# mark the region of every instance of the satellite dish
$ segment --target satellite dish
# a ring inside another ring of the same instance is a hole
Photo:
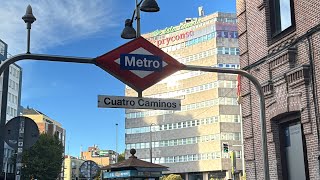
[[[37,124],[31,119],[27,117],[22,116],[18,116],[18,117],[13,118],[6,123],[4,130],[5,130],[4,135],[4,139],[7,144],[14,149],[17,150],[18,146],[19,132],[21,121],[25,120],[24,121],[24,127],[22,127],[20,133],[24,133],[23,140],[23,148],[25,149],[29,148],[35,144],[38,139],[39,135],[39,130]]]

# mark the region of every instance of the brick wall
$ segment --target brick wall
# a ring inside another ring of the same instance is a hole
[[[295,29],[275,42],[270,40],[269,4],[269,0],[237,0],[237,10],[240,53],[240,66],[255,76],[262,85],[265,93],[266,103],[268,155],[269,161],[269,173],[271,179],[283,179],[279,135],[279,124],[281,119],[288,114],[297,113],[301,115],[301,122],[303,133],[305,139],[308,174],[310,179],[320,179],[319,174],[319,165],[318,158],[319,154],[318,127],[316,115],[319,111],[315,103],[319,106],[318,99],[320,96],[320,77],[320,38],[320,33],[316,32],[312,33],[309,30],[320,23],[320,0],[312,0],[306,1],[294,0]],[[242,80],[242,90],[243,100],[242,106],[245,146],[246,169],[248,179],[263,179],[263,174],[261,142],[261,130],[259,118],[259,101],[255,87],[246,80]],[[308,31],[310,36],[311,49],[306,35]],[[310,65],[310,53],[311,53],[314,65]],[[313,81],[316,97],[314,100],[313,87]],[[314,75],[311,73],[314,68]]]

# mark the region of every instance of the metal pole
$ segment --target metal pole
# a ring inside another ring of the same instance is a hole
[[[27,29],[27,54],[30,54],[30,33],[31,29],[31,25],[30,23],[30,28]]]
[[[5,69],[9,67],[9,65],[16,62],[20,60],[24,60],[28,59],[33,60],[48,61],[63,62],[82,63],[95,64],[95,62],[94,58],[75,57],[63,56],[50,55],[42,54],[20,54],[15,56],[14,56],[7,59],[1,62],[0,67],[0,76],[4,71]]]
[[[150,149],[149,147],[150,153],[150,161],[152,164],[152,125],[154,124],[150,124],[150,134],[149,132],[150,136]]]
[[[118,123],[116,123],[116,153],[118,153]]]
[[[6,157],[5,168],[4,176],[4,180],[7,180],[6,175],[7,177],[7,167],[8,161],[8,157]]]
[[[226,69],[214,67],[200,66],[186,65],[184,69],[183,70],[199,71],[208,72],[228,73],[233,74],[238,74],[243,76],[249,79],[254,85],[255,86],[259,96],[260,108],[260,116],[261,134],[262,150],[264,173],[264,179],[266,180],[270,180],[269,171],[268,157],[267,140],[266,123],[265,104],[265,100],[263,90],[257,78],[247,72],[243,70],[237,69]]]
[[[140,2],[138,5],[138,0],[136,0],[136,12],[135,10],[136,14],[136,21],[137,29],[136,34],[137,32],[136,36],[137,38],[141,36],[140,25],[140,6],[139,8],[140,4]]]
[[[24,142],[25,120],[23,116],[22,118],[20,118],[19,132],[18,143],[17,156],[16,163],[16,167],[15,180],[20,180],[22,175],[21,171],[22,169],[22,156],[24,144]]]
[[[150,136],[150,161],[152,164],[152,126],[154,125],[158,125],[154,123],[151,123],[150,126],[150,134],[149,132]]]
[[[261,133],[262,151],[264,170],[264,174],[265,180],[270,180],[269,173],[268,155],[267,144],[266,121],[265,108],[265,101],[263,91],[261,86],[258,80],[254,76],[243,70],[235,69],[225,69],[213,67],[185,65],[184,70],[198,71],[223,73],[238,74],[248,78],[255,86],[257,90],[259,96],[260,108],[260,115]],[[96,64],[93,58],[70,57],[62,56],[45,55],[37,54],[20,54],[7,59],[0,64],[0,76],[5,69],[9,67],[9,65],[17,61],[25,59],[40,60],[53,61],[62,62],[66,62],[83,63]]]
[[[242,113],[241,104],[239,105],[240,107],[240,122],[241,130],[240,128],[241,132],[241,150],[242,154],[241,152],[242,164],[242,175],[243,177],[246,176],[245,162],[244,155],[244,144],[243,129],[243,124]],[[238,83],[240,83],[239,81]]]

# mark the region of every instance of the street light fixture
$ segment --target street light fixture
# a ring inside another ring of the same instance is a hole
[[[136,34],[137,34],[135,29],[133,28],[132,24],[132,20],[130,19],[126,19],[125,23],[125,27],[122,32],[121,34],[121,38],[126,39],[131,39],[136,38]]]
[[[25,15],[22,18],[26,24],[27,26],[27,32],[28,30],[27,37],[27,54],[30,54],[30,35],[31,25],[35,20],[36,22],[36,19],[32,12],[32,7],[29,5],[28,4]]]
[[[155,124],[155,126],[158,124],[152,123],[150,125],[150,161],[152,164],[152,126],[154,126]]]
[[[140,8],[141,11],[148,12],[158,12],[160,9],[156,1],[154,0],[144,0]]]
[[[138,4],[138,0],[136,0],[136,7],[134,11],[131,19],[126,19],[125,23],[125,27],[122,32],[121,34],[121,38],[128,39],[132,39],[140,36],[141,35],[140,26],[140,10],[146,12],[158,12],[160,9],[156,1],[154,0],[141,0]],[[133,28],[132,24],[134,19],[134,17],[136,17],[137,27],[137,31]],[[142,2],[142,6],[141,4]]]

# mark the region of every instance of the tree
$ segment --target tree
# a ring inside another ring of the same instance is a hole
[[[124,152],[120,154],[119,153],[117,160],[117,162],[120,162],[125,160],[125,152]]]
[[[31,179],[31,178],[43,180],[54,180],[58,177],[61,172],[63,160],[63,156],[64,148],[61,142],[57,136],[53,136],[46,134],[41,134],[37,142],[29,149],[23,151],[22,164],[23,162],[22,173],[23,179]]]
[[[180,175],[174,174],[169,174],[169,175],[161,177],[161,180],[182,180],[182,177]]]

